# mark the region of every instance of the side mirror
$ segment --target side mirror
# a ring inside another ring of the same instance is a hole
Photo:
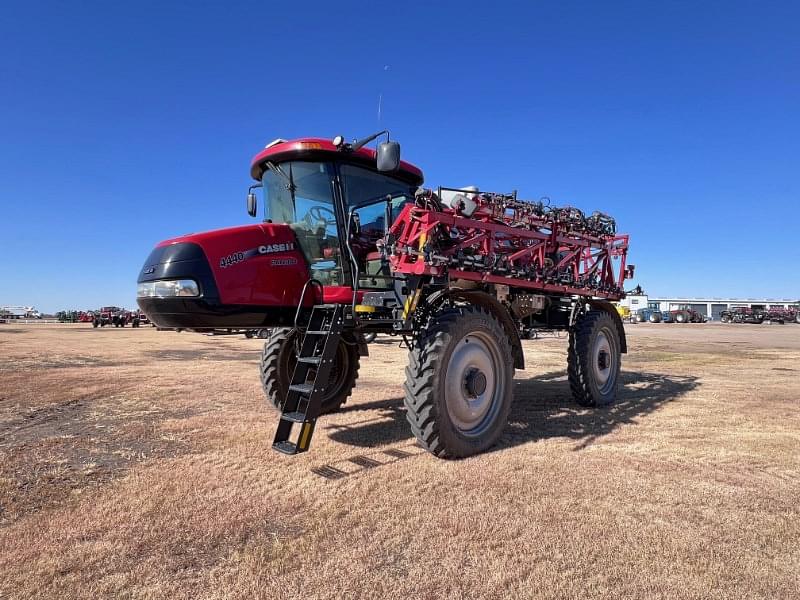
[[[250,217],[255,217],[257,213],[257,196],[252,192],[247,193],[247,211]]]
[[[400,163],[400,143],[393,141],[387,141],[378,145],[376,159],[378,171],[385,172],[392,172],[398,170]]]

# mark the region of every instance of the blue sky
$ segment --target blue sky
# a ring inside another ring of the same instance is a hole
[[[637,265],[637,280],[650,294],[800,297],[797,274],[800,154],[800,4],[789,2],[709,2],[409,3],[379,2],[225,3],[179,2],[21,3],[5,6],[0,33],[0,304],[32,304],[47,311],[112,304],[134,306],[136,274],[154,242],[179,234],[249,222],[244,203],[251,157],[269,140],[307,135],[360,137],[378,129],[377,99],[383,93],[383,122],[402,144],[404,157],[423,168],[428,185],[474,185],[499,191],[518,189],[523,197],[550,196],[554,202],[610,212],[632,237],[631,261]]]

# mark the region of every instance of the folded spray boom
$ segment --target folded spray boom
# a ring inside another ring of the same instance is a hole
[[[385,242],[385,251],[395,271],[408,274],[440,276],[583,296],[591,296],[618,299],[624,296],[623,280],[633,276],[633,266],[625,267],[629,236],[616,233],[616,221],[608,215],[595,211],[589,218],[578,208],[550,206],[548,201],[531,202],[517,199],[516,194],[499,194],[440,187],[437,193],[423,188],[417,192],[414,203],[406,205],[390,229]]]

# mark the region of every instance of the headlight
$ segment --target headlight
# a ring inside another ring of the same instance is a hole
[[[142,298],[159,297],[157,298],[172,297],[196,297],[200,295],[198,286],[196,281],[189,279],[183,279],[179,280],[158,280],[138,283],[137,290],[137,297]]]

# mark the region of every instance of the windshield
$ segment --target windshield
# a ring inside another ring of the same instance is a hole
[[[272,166],[262,176],[265,212],[264,221],[288,224],[293,230],[312,270],[312,276],[324,285],[343,285],[342,255],[340,249],[332,191],[333,167],[327,163],[293,161],[281,163],[278,167]]]

